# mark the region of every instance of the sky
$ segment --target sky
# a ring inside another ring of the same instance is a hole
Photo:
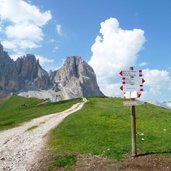
[[[104,94],[110,96],[114,97],[123,95],[119,88],[122,82],[119,73],[122,70],[128,70],[131,65],[136,70],[143,69],[143,76],[145,80],[144,89],[141,99],[145,101],[155,102],[160,101],[167,101],[171,100],[171,60],[170,56],[171,42],[171,0],[52,0],[0,0],[0,40],[6,51],[8,51],[11,58],[15,60],[20,56],[30,53],[34,54],[41,64],[47,71],[58,69],[63,63],[67,56],[81,56],[84,60],[90,64],[96,73],[98,85]]]

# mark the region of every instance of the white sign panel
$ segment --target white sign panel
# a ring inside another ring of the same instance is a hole
[[[143,105],[144,103],[140,101],[136,101],[138,100],[134,101],[124,101],[123,104],[125,106],[132,106]]]
[[[133,70],[130,70],[126,71],[121,71],[120,74],[122,77],[122,86],[119,88],[123,91],[124,95],[124,98],[136,98],[141,96],[141,93],[139,92],[143,91],[143,84],[145,81],[142,77],[142,70],[135,71]]]
[[[128,99],[133,98],[137,98],[141,96],[141,93],[136,91],[131,91],[133,92],[129,91],[131,92],[124,92],[124,98]]]
[[[142,71],[141,70],[137,71],[133,71],[130,70],[126,71],[121,71],[120,74],[122,77],[138,77],[142,76]]]
[[[132,85],[125,84],[124,86],[123,84],[123,90],[124,92],[131,91],[141,91],[143,88],[136,84]]]
[[[122,81],[123,79],[122,84],[137,85],[142,85],[145,81],[145,80],[139,77],[133,77],[135,78],[128,77],[124,77],[123,76]]]

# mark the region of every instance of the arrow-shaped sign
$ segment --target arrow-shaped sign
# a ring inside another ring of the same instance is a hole
[[[123,86],[124,85],[120,86],[120,88],[123,92]]]
[[[123,79],[122,84],[136,85],[140,85],[144,83],[146,81],[142,78],[138,77],[134,78],[128,77],[122,77],[122,81]]]
[[[142,75],[142,70],[135,71],[129,70],[127,71],[120,71],[120,73],[118,73],[122,76],[127,77],[135,76],[133,77],[141,77]]]
[[[143,91],[143,85],[137,85],[135,84],[136,85],[123,84],[125,85],[121,85],[120,88],[122,91],[126,92],[129,91],[127,92],[134,91]]]

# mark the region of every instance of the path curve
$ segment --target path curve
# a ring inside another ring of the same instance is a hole
[[[70,108],[62,112],[48,115],[37,118],[25,123],[18,127],[3,131],[0,132],[0,171],[27,171],[34,170],[31,166],[36,165],[39,153],[41,152],[45,144],[47,135],[50,130],[54,128],[60,123],[62,122],[64,118],[73,113],[81,109],[86,102],[87,102],[87,98],[83,98],[83,102],[75,104]],[[28,129],[30,129],[31,130],[29,132]]]

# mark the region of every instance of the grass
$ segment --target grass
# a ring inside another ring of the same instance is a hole
[[[82,110],[75,113],[66,118],[57,128],[52,131],[50,137],[49,142],[50,146],[54,148],[54,153],[63,154],[85,154],[90,153],[94,155],[98,155],[113,159],[121,160],[123,158],[123,154],[131,152],[131,130],[130,107],[123,107],[123,100],[119,98],[88,98],[89,101],[87,102]],[[145,104],[147,105],[136,106],[137,120],[137,148],[139,153],[151,153],[160,154],[167,153],[170,157],[171,153],[171,148],[170,144],[171,136],[171,110],[167,110],[150,104]]]
[[[13,96],[6,101],[0,104],[0,130],[2,130],[10,128],[15,127],[22,123],[41,116],[53,113],[60,112],[70,107],[74,104],[81,101],[81,99],[77,99],[62,101],[53,103],[49,102],[41,105],[39,105],[43,100],[38,99],[34,98],[26,98],[17,96]]]
[[[64,167],[68,170],[72,170],[72,168],[71,168],[76,162],[76,156],[74,155],[65,155],[63,156],[59,156],[55,158],[53,162],[49,165],[49,170],[51,170],[57,167],[61,168],[59,167]]]

